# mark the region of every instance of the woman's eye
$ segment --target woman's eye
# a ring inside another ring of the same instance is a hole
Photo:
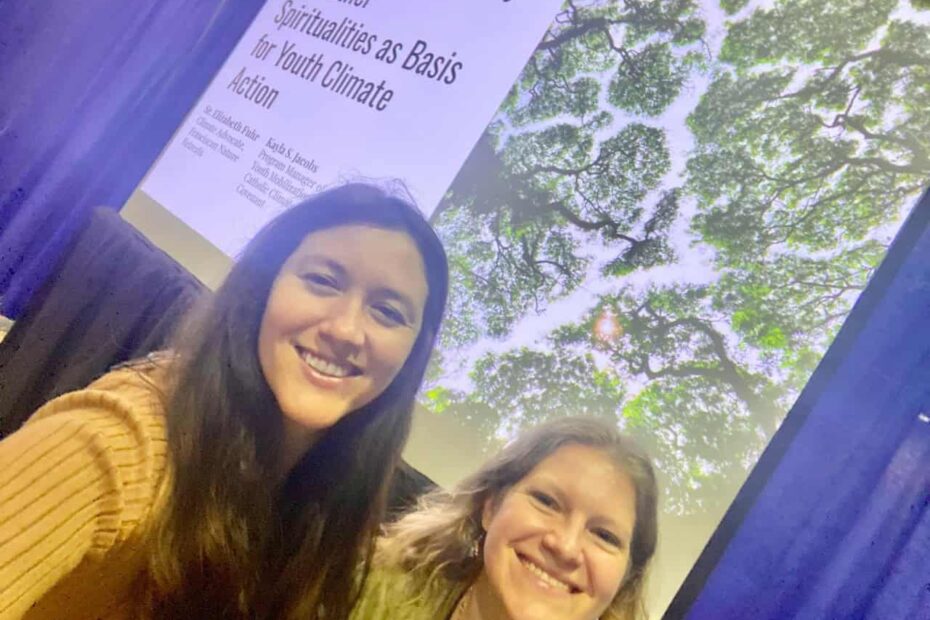
[[[399,325],[404,325],[408,323],[405,317],[401,312],[389,305],[383,304],[374,306],[375,311],[387,322],[390,324]]]
[[[337,288],[337,283],[333,277],[320,273],[307,273],[302,276],[302,279],[309,284],[315,287],[320,288],[334,289]]]
[[[530,494],[538,503],[550,509],[554,509],[558,507],[556,500],[549,495],[543,492],[538,491],[534,491]]]
[[[623,542],[618,537],[608,530],[598,528],[594,531],[595,535],[604,542],[614,547],[619,548],[623,548]]]

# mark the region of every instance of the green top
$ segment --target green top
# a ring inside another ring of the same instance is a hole
[[[413,573],[408,573],[396,568],[380,568],[372,567],[364,590],[350,617],[350,620],[383,620],[389,618],[393,620],[446,620],[450,617],[465,589],[466,584],[453,582],[445,579],[438,579],[428,586],[422,577]]]

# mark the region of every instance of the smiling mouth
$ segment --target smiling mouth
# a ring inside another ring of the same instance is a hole
[[[551,589],[569,594],[575,594],[581,591],[579,588],[554,576],[522,554],[517,553],[517,557],[521,564],[530,572],[546,587]]]
[[[341,364],[326,359],[302,347],[296,346],[297,350],[300,357],[307,366],[317,373],[327,378],[342,379],[360,375],[361,371],[358,367],[347,363]]]

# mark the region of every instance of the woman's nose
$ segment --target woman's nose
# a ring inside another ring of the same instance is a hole
[[[333,353],[342,356],[348,356],[355,352],[363,346],[365,338],[364,315],[364,305],[362,301],[348,296],[342,303],[335,304],[331,309],[331,314],[321,325],[321,335],[334,349]]]
[[[582,528],[572,523],[565,523],[551,529],[544,537],[543,540],[544,545],[551,554],[562,563],[576,564],[581,562],[581,548]]]

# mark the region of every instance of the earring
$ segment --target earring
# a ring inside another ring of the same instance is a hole
[[[476,559],[480,556],[482,543],[484,538],[484,533],[482,532],[475,536],[472,541],[469,548],[469,557]]]

